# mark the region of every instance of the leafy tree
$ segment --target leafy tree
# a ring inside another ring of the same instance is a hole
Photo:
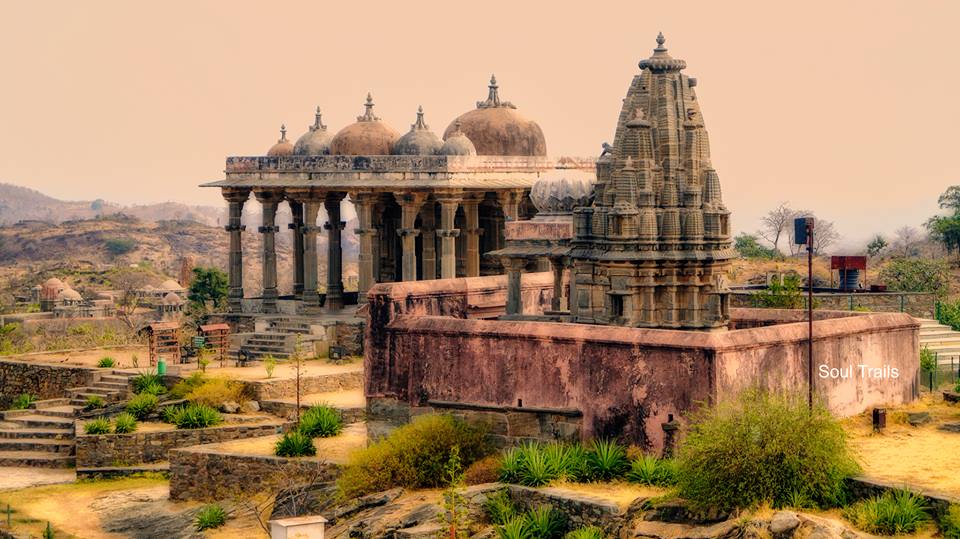
[[[742,233],[735,238],[735,248],[741,257],[749,259],[773,259],[778,257],[779,253],[775,248],[768,248],[759,244],[757,236],[745,233]]]
[[[228,277],[226,273],[216,268],[195,267],[193,271],[194,276],[189,288],[188,299],[190,302],[199,307],[204,307],[208,305],[219,307],[223,305],[227,299],[229,288]]]
[[[888,243],[884,237],[878,234],[867,244],[867,253],[870,257],[874,257],[878,256],[888,247]]]
[[[880,280],[886,284],[890,290],[896,291],[933,293],[939,296],[945,296],[949,290],[949,267],[943,260],[936,260],[913,258],[895,258],[882,267],[879,274]]]
[[[753,299],[755,306],[765,308],[799,309],[806,305],[801,287],[801,280],[799,276],[795,274],[785,275],[782,283],[775,279],[770,284],[766,290],[762,290],[753,295]]]
[[[960,186],[956,185],[947,188],[947,190],[940,195],[938,199],[939,208],[950,210],[955,214],[960,213]]]
[[[956,214],[952,216],[934,216],[929,219],[925,225],[929,233],[931,239],[942,245],[948,254],[952,254],[955,250],[960,258],[960,214]]]
[[[109,253],[114,256],[119,256],[133,251],[137,246],[136,240],[129,238],[114,238],[105,241],[104,245]]]

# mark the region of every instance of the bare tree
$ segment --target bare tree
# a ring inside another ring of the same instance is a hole
[[[835,244],[840,239],[840,235],[835,228],[833,222],[825,220],[818,220],[815,224],[813,239],[813,247],[815,255],[821,255],[831,246]]]
[[[916,256],[919,242],[921,238],[919,230],[910,226],[905,226],[895,230],[895,237],[892,250],[901,256],[906,257]]]
[[[117,308],[117,316],[129,327],[133,327],[133,323],[131,317],[134,313],[139,305],[140,298],[137,292],[149,283],[150,277],[147,273],[141,270],[132,268],[120,268],[111,278],[113,286],[119,293],[119,297],[114,298]]]
[[[761,218],[761,228],[758,232],[758,235],[770,243],[774,250],[779,250],[779,242],[784,233],[788,231],[791,225],[791,221],[795,212],[788,207],[786,202],[781,202],[777,208],[768,212],[765,216]]]

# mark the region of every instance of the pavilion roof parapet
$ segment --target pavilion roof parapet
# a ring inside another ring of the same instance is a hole
[[[540,171],[554,168],[557,164],[557,159],[537,156],[507,156],[389,155],[359,156],[341,155],[292,155],[288,156],[231,156],[226,159],[226,173],[277,172],[346,172],[351,171],[391,173],[396,172],[450,172],[473,171],[481,172],[494,171]],[[573,162],[577,168],[593,170],[595,166],[595,158],[564,158],[565,162]]]

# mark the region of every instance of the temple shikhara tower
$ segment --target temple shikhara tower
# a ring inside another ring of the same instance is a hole
[[[662,33],[652,56],[640,62],[641,73],[634,77],[625,97],[612,146],[607,146],[597,162],[597,179],[592,206],[574,209],[574,236],[571,242],[571,314],[575,322],[645,327],[688,329],[726,328],[730,318],[723,276],[733,255],[729,229],[729,213],[722,202],[719,178],[711,164],[708,138],[695,92],[696,80],[681,73],[687,63],[668,54]]]

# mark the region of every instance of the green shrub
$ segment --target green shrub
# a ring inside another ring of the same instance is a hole
[[[50,522],[48,521],[46,526],[42,534],[42,539],[55,539],[55,535],[52,527]]]
[[[193,372],[190,376],[177,382],[169,391],[170,397],[176,399],[183,399],[195,389],[204,383],[205,379],[205,375],[200,372]]]
[[[85,408],[92,409],[102,408],[106,406],[106,403],[102,396],[96,395],[90,395],[85,402]]]
[[[11,405],[11,409],[16,410],[21,410],[28,409],[32,403],[39,399],[37,396],[26,393],[23,393],[14,398]]]
[[[704,407],[693,415],[688,432],[680,445],[677,461],[677,480],[680,496],[700,507],[712,507],[724,510],[753,507],[767,501],[777,508],[786,506],[795,494],[801,494],[819,506],[840,506],[845,498],[844,479],[860,471],[848,450],[846,434],[840,424],[823,405],[818,403],[810,411],[804,398],[797,396],[774,395],[755,390],[744,392],[736,399],[711,407]]]
[[[138,394],[142,395],[147,394],[158,396],[163,394],[167,391],[165,386],[159,383],[153,383],[153,382],[144,386]]]
[[[519,515],[512,518],[497,528],[498,537],[501,539],[533,539],[533,535],[530,526],[529,522],[524,515]]]
[[[118,434],[122,434],[134,432],[137,427],[137,419],[131,414],[125,412],[117,415],[114,419],[114,433]]]
[[[500,481],[507,483],[518,483],[520,472],[523,467],[523,462],[521,458],[521,449],[517,447],[512,447],[504,450],[501,456],[501,465],[499,475]]]
[[[109,357],[102,357],[98,362],[97,366],[100,368],[112,368],[115,366],[115,362],[113,358]]]
[[[111,425],[109,420],[101,417],[102,418],[97,418],[88,422],[84,425],[84,433],[91,435],[108,434],[111,430]]]
[[[283,457],[293,457],[312,456],[316,455],[316,449],[311,437],[299,431],[295,430],[287,433],[275,444],[275,455]]]
[[[159,403],[159,399],[156,395],[149,393],[140,393],[129,400],[125,408],[125,410],[139,420],[145,419],[157,409]]]
[[[225,403],[229,402],[242,403],[249,400],[245,393],[245,387],[243,383],[225,378],[219,377],[215,378],[205,378],[200,385],[195,387],[187,394],[185,398],[193,403],[206,405],[215,408],[219,408]]]
[[[567,524],[565,515],[561,512],[554,510],[550,505],[541,505],[528,512],[526,516],[532,536],[536,538],[552,539],[561,537],[566,530]]]
[[[890,291],[919,292],[933,293],[939,296],[945,296],[949,290],[950,271],[946,260],[937,260],[914,258],[895,258],[880,268],[879,281],[885,283]]]
[[[111,255],[118,256],[133,251],[137,246],[136,240],[129,238],[115,238],[104,241],[104,244],[107,250]]]
[[[632,461],[630,470],[627,472],[626,477],[628,481],[645,485],[660,486],[671,486],[676,483],[676,467],[675,462],[671,459],[662,459],[649,455],[641,455],[640,457]]]
[[[502,525],[518,515],[518,512],[506,490],[501,490],[489,496],[484,504],[484,508],[487,515],[491,522],[498,525]]]
[[[310,408],[303,413],[300,419],[299,430],[306,435],[312,438],[317,437],[326,437],[335,436],[341,432],[343,428],[343,422],[339,411],[329,406],[323,405],[317,405]]]
[[[540,445],[534,442],[528,442],[520,447],[520,457],[522,464],[518,476],[518,482],[523,485],[527,486],[536,487],[545,485],[559,478],[561,471],[554,467],[556,463],[551,462]]]
[[[926,525],[930,520],[925,501],[922,497],[905,490],[887,491],[879,496],[860,501],[844,509],[843,514],[853,525],[862,530],[875,535],[888,535],[911,534]]]
[[[595,440],[587,456],[590,478],[594,480],[608,480],[621,477],[630,469],[630,464],[624,447],[611,440]]]
[[[588,526],[571,531],[564,535],[564,539],[604,539],[605,536],[601,528],[594,526]]]
[[[589,454],[580,443],[570,444],[554,442],[542,446],[542,450],[550,467],[556,470],[557,478],[562,480],[579,481],[589,479]]]
[[[272,378],[277,364],[277,361],[275,357],[269,354],[262,358],[262,362],[266,372],[268,379]]]
[[[941,535],[946,539],[960,539],[960,505],[952,504],[943,515],[940,520],[939,527]]]
[[[754,306],[764,308],[798,309],[804,307],[805,303],[804,297],[801,288],[801,278],[797,275],[792,274],[784,276],[782,284],[777,280],[771,281],[767,289],[761,290],[752,296]]]
[[[203,507],[198,511],[194,521],[196,530],[200,531],[217,528],[225,524],[227,517],[227,513],[221,505],[217,504],[211,504]]]
[[[155,384],[162,385],[162,376],[156,373],[150,372],[152,373],[142,373],[132,378],[133,392],[138,394],[144,391],[144,389]]]
[[[215,409],[209,406],[200,404],[191,404],[181,407],[176,407],[176,409],[170,417],[173,423],[180,429],[194,429],[210,427],[221,423],[223,419],[220,413]]]
[[[349,498],[398,486],[417,488],[438,487],[444,484],[444,472],[454,447],[458,447],[462,466],[467,466],[491,452],[486,427],[471,425],[447,415],[426,415],[415,418],[412,422],[397,429],[384,439],[354,453],[343,470],[338,482],[339,495]]]
[[[177,419],[183,411],[186,405],[180,404],[182,405],[168,406],[161,409],[159,414],[162,421],[166,423],[173,424],[177,424]]]
[[[920,367],[923,372],[933,372],[937,367],[937,354],[928,348],[925,344],[920,351]]]
[[[734,248],[741,257],[747,259],[757,259],[768,260],[780,258],[781,254],[776,249],[767,247],[760,245],[758,237],[754,235],[745,233],[741,233],[734,238]]]

